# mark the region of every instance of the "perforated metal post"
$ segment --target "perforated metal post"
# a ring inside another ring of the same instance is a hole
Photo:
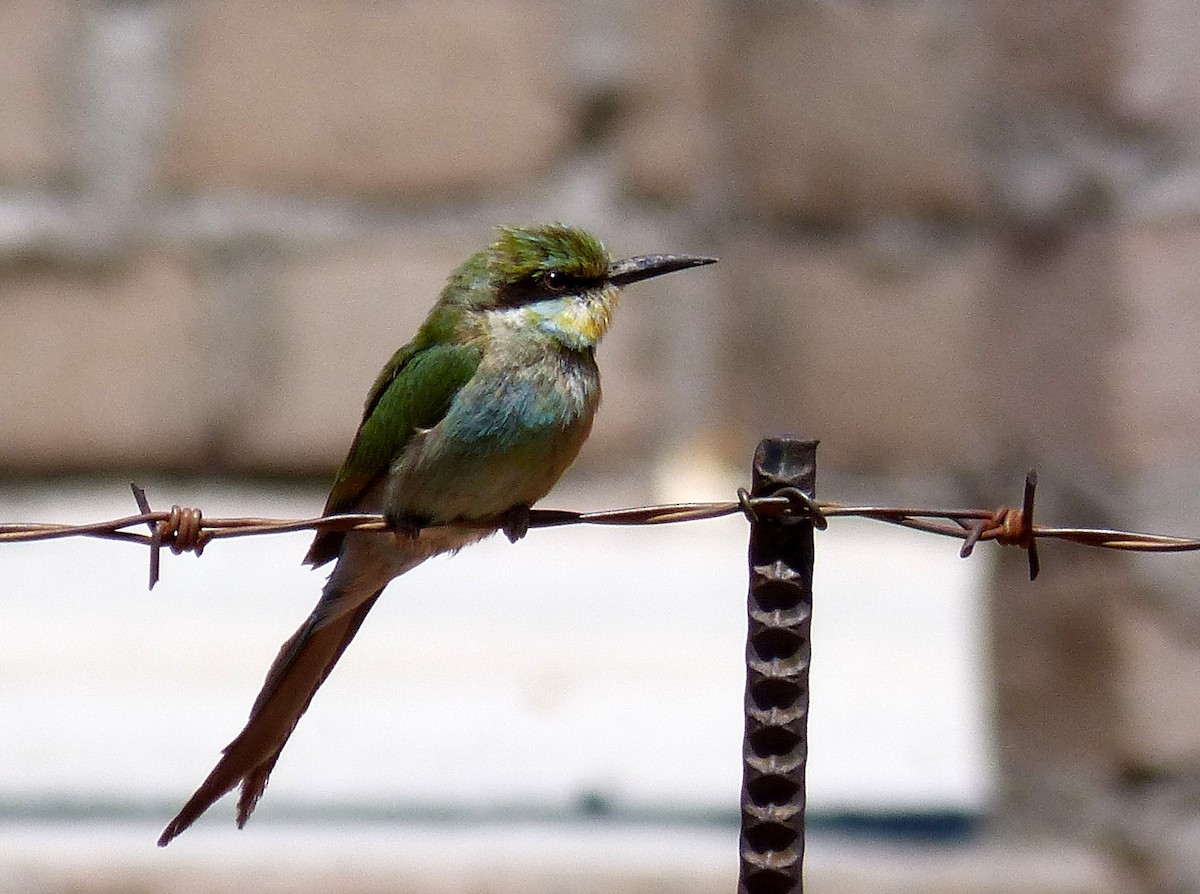
[[[750,571],[741,811],[739,894],[801,894],[805,836],[807,732],[811,646],[812,576],[814,556],[813,522],[805,518],[752,518],[749,551]],[[815,497],[816,440],[766,439],[759,444],[754,459],[751,497],[765,497],[790,487]]]

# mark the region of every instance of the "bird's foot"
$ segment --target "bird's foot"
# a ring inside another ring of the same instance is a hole
[[[389,528],[398,539],[412,541],[418,538],[423,527],[427,526],[428,520],[417,516],[401,512],[384,511],[384,516]]]
[[[522,504],[510,508],[502,517],[502,530],[511,543],[515,543],[526,536],[530,525],[530,506]]]

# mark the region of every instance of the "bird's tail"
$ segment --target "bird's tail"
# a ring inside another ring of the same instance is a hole
[[[242,828],[265,789],[270,774],[286,742],[320,686],[338,661],[382,591],[382,587],[347,612],[332,615],[321,610],[331,595],[328,591],[318,608],[283,646],[271,667],[244,729],[223,751],[223,756],[201,785],[161,834],[157,845],[164,846],[187,828],[217,800],[240,783],[241,789],[237,809],[237,825]]]

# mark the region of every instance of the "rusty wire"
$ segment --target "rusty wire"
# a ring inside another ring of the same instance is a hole
[[[751,497],[742,489],[733,501],[667,504],[588,512],[548,509],[530,509],[529,529],[579,524],[602,525],[653,525],[719,518],[742,513],[752,520],[765,517],[787,521],[811,520],[822,530],[832,518],[857,517],[964,540],[960,555],[967,558],[979,542],[992,541],[1021,548],[1028,553],[1031,579],[1038,575],[1037,540],[1054,539],[1096,548],[1151,552],[1176,552],[1200,550],[1200,539],[1108,529],[1042,526],[1033,523],[1037,476],[1032,470],[1026,477],[1023,502],[1020,508],[1003,505],[993,509],[955,509],[853,505],[811,499],[795,488],[783,488],[766,497]],[[150,546],[150,587],[159,580],[161,548],[168,547],[175,553],[192,552],[198,555],[215,539],[307,530],[389,531],[388,521],[378,514],[343,514],[303,519],[252,518],[204,518],[200,509],[174,506],[168,511],[152,511],[142,488],[131,484],[140,513],[122,518],[76,525],[45,523],[0,523],[0,543],[37,541],[80,536],[140,543]],[[503,518],[455,521],[457,527],[503,528]]]

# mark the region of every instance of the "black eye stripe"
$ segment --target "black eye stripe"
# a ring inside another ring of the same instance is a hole
[[[590,278],[573,275],[562,271],[553,270],[535,278],[535,285],[540,285],[545,292],[554,293],[561,293],[569,291],[578,291],[598,284],[602,281],[597,278]]]
[[[505,283],[496,290],[497,306],[514,307],[581,291],[599,285],[603,282],[603,277],[580,277],[556,270],[543,273],[535,273],[515,283]]]

